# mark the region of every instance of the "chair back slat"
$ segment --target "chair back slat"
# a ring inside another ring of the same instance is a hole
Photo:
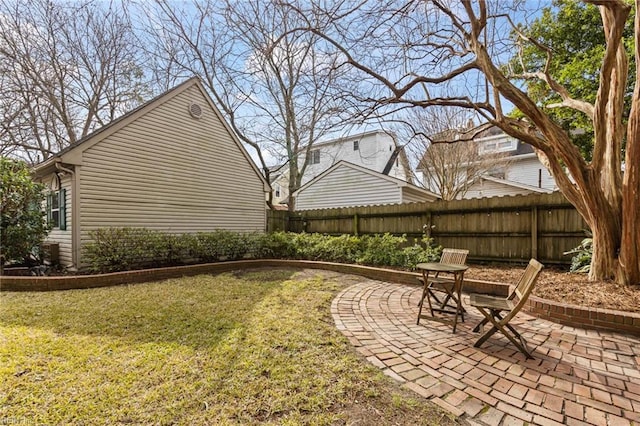
[[[509,299],[513,299],[516,295],[521,299],[527,292],[527,290],[531,290],[533,284],[537,278],[543,266],[541,263],[534,259],[531,259],[527,267],[524,272],[521,276],[514,290],[509,297]]]
[[[452,264],[461,265],[465,264],[466,260],[469,250],[457,249],[445,248],[442,252],[441,258],[440,259],[440,263]]]
[[[515,290],[509,298],[512,299],[517,295],[518,297],[518,301],[510,312],[500,321],[505,324],[508,323],[521,309],[527,301],[534,288],[537,279],[543,267],[541,263],[534,259],[531,259],[526,269],[518,283]]]

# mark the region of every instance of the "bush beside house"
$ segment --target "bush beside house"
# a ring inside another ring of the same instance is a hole
[[[1,177],[0,198],[0,272],[6,262],[21,264],[28,263],[32,257],[38,257],[37,249],[46,236],[49,229],[44,212],[41,208],[45,195],[43,185],[33,182],[27,165],[23,162],[0,157],[0,173]]]
[[[389,234],[356,236],[343,235],[334,237],[320,234],[293,233],[279,232],[266,234],[262,233],[239,233],[221,230],[208,233],[174,235],[141,228],[104,228],[91,233],[92,242],[85,245],[83,255],[89,266],[89,270],[96,273],[115,272],[148,268],[202,263],[249,258],[269,258],[307,260],[360,264],[364,265],[400,267],[413,270],[417,263],[439,259],[441,248],[433,246],[431,239],[424,239],[421,244],[406,247],[406,237],[396,237]]]

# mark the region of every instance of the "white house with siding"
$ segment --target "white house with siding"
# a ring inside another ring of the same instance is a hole
[[[309,161],[300,184],[304,185],[339,162],[344,161],[364,167],[391,177],[411,182],[410,168],[404,150],[398,144],[394,135],[386,130],[376,130],[315,143],[309,153]],[[273,199],[274,204],[287,203],[289,196],[289,181],[288,164],[274,168],[271,182],[274,190]],[[306,154],[306,148],[298,158],[299,167],[303,165]]]
[[[82,248],[90,239],[90,232],[104,227],[140,227],[176,234],[212,231],[221,229],[241,232],[266,231],[266,195],[271,189],[247,152],[221,115],[198,78],[191,78],[91,134],[35,167],[35,178],[48,187],[47,214],[53,226],[47,242],[59,244],[60,265],[69,268],[82,268]]]
[[[408,183],[406,181],[377,172],[365,167],[344,161],[340,161],[318,176],[298,189],[294,194],[295,210],[304,210],[330,208],[420,202],[428,202],[437,200],[438,196],[431,192]]]
[[[534,193],[550,193],[558,189],[555,180],[546,167],[542,164],[531,146],[508,135],[497,128],[492,128],[475,140],[480,155],[487,155],[498,154],[502,155],[489,170],[479,177],[470,182],[467,190],[460,198],[464,199],[533,194]],[[429,187],[430,182],[427,182],[425,177],[425,186]]]

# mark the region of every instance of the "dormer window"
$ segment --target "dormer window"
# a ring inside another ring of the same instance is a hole
[[[498,153],[505,152],[513,151],[517,149],[517,140],[514,138],[507,138],[501,137],[498,138],[480,141],[478,148],[480,154]]]

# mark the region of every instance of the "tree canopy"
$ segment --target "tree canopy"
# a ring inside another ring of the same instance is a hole
[[[0,154],[27,159],[33,163],[44,160],[138,105],[152,91],[144,78],[144,56],[134,31],[132,19],[124,7],[113,4],[97,4],[91,1],[73,2],[60,2],[45,0],[22,1],[0,0]]]
[[[513,56],[509,64],[510,72],[517,76],[522,76],[529,72],[548,66],[548,71],[558,83],[565,87],[574,97],[591,103],[595,102],[598,90],[601,65],[605,54],[605,38],[602,19],[596,5],[569,0],[554,0],[551,6],[543,8],[539,17],[529,24],[524,24],[512,36],[520,49]],[[539,105],[548,108],[547,113],[565,129],[570,132],[572,138],[586,159],[592,160],[594,131],[591,118],[583,113],[569,108],[552,108],[561,102],[561,97],[543,80],[531,76],[525,80],[528,95]],[[633,10],[623,30],[625,48],[632,68],[634,63],[633,20]],[[636,75],[632,73],[627,80],[625,100],[625,117],[629,112],[631,100]],[[525,42],[519,36],[523,33],[550,49],[551,57],[547,65],[548,52],[539,48],[536,44]],[[514,111],[515,116],[522,116],[519,111]]]

